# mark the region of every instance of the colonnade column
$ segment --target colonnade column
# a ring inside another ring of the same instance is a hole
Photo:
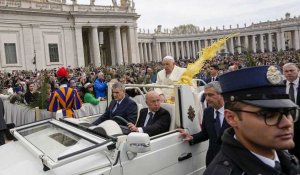
[[[244,38],[245,43],[244,41],[245,44],[244,47],[248,53],[249,47],[249,40],[247,34]]]
[[[171,44],[171,52],[173,57],[175,57],[176,53],[174,46],[174,42],[169,43]]]
[[[256,36],[254,35],[252,35],[252,44],[251,42],[252,46],[252,49],[253,53],[256,53]]]
[[[223,48],[224,48],[224,52],[227,53],[228,53],[228,48],[227,50],[228,45],[227,47],[227,41],[225,41]]]
[[[198,51],[197,52],[201,51],[202,47],[201,46],[201,40],[199,38],[198,43]]]
[[[149,57],[149,61],[153,61],[153,57],[152,54],[153,56],[152,52],[152,48],[151,43],[148,43],[148,47],[149,51],[148,49]]]
[[[265,35],[261,34],[260,35],[260,49],[263,54],[264,50],[264,41],[263,36]]]
[[[273,49],[272,44],[272,33],[268,33],[268,48],[269,52],[272,52],[272,47]]]
[[[184,47],[183,41],[181,41],[181,56],[183,60],[185,58]]]
[[[282,31],[281,34],[280,38],[281,40],[281,46],[283,51],[287,50],[286,49],[285,40],[284,33],[286,32]]]
[[[294,33],[293,38],[294,44],[293,42],[294,48],[295,50],[299,50],[299,30],[296,30],[292,33]]]
[[[187,48],[186,46],[187,54],[187,59],[190,59],[190,48],[189,41],[187,41],[186,44]]]
[[[281,42],[281,37],[280,32],[277,32],[276,35],[276,44],[277,48],[276,46],[277,50],[278,51],[282,49]]]
[[[117,63],[116,61],[117,65],[122,65],[123,63],[123,57],[122,50],[121,37],[120,26],[115,26],[115,30],[116,46],[116,53],[117,59],[116,57]]]
[[[162,43],[158,42],[158,50],[159,60],[157,61],[162,61],[162,55],[161,52],[162,54],[161,49],[161,44]]]
[[[144,54],[143,43],[140,43],[140,56],[141,56],[140,60],[143,64],[145,59],[144,58]]]
[[[175,41],[175,45],[176,55],[177,60],[178,60],[180,56],[179,53],[180,53],[179,50],[178,43],[179,42]]]
[[[237,50],[240,55],[241,52],[241,43],[240,36],[238,36],[237,39]]]
[[[123,61],[125,64],[130,63],[131,63],[131,58],[127,57],[129,56],[128,51],[128,46],[127,42],[128,44],[127,40],[128,41],[127,37],[127,33],[126,30],[128,29],[123,28],[125,29],[123,29],[119,32],[121,32],[121,42],[123,57]]]
[[[109,38],[111,42],[110,43],[110,47],[111,59],[111,63],[112,65],[116,65],[116,51],[115,53],[116,48],[115,50],[116,47],[114,43],[115,39],[115,31],[112,29],[110,29],[109,32]]]
[[[138,44],[138,37],[137,30],[137,26],[135,25],[133,29],[134,37],[133,38],[135,42],[134,41],[134,46],[133,46],[137,52],[136,53],[136,59],[138,62],[139,64],[140,62],[140,58],[138,58],[139,53]]]
[[[195,46],[195,42],[196,41],[192,40],[192,56],[195,60],[196,56],[196,52],[195,49],[196,51]]]
[[[147,43],[144,43],[144,46],[143,44],[144,48],[143,46],[144,51],[145,59],[144,57],[144,61],[146,64],[149,60],[148,54]]]
[[[205,48],[208,47],[208,40],[206,38],[204,41],[204,46]]]
[[[130,58],[132,63],[137,63],[138,61],[137,54],[138,50],[137,45],[136,41],[137,42],[135,38],[135,32],[134,34],[135,27],[131,26],[129,26],[128,29],[128,39],[129,45],[128,43],[129,53],[129,60]]]
[[[233,38],[230,38],[230,49],[229,47],[230,53],[234,54],[234,45]]]
[[[76,45],[77,49],[76,47],[77,55],[77,61],[78,67],[82,67],[85,66],[84,61],[83,43],[82,34],[82,27],[80,26],[75,26],[75,31]]]
[[[166,53],[167,55],[171,55],[170,48],[170,43],[168,42],[166,42]]]
[[[93,51],[92,49],[93,54],[94,66],[99,67],[101,64],[100,52],[99,43],[98,29],[97,26],[93,26],[92,29],[92,41],[93,47],[92,45]]]
[[[158,61],[159,59],[158,45],[158,44],[157,40],[154,45],[154,49],[155,61]]]

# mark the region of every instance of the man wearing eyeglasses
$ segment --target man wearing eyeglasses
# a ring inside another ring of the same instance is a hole
[[[284,77],[287,79],[283,82],[286,86],[286,93],[289,94],[290,99],[298,105],[300,105],[300,93],[298,93],[299,88],[299,78],[298,73],[299,75],[299,70],[296,64],[294,63],[286,63],[283,67],[283,71]],[[299,159],[300,159],[300,120],[298,120],[294,125],[294,137],[295,147],[289,151],[293,154]]]
[[[266,174],[278,175],[282,174],[291,175],[300,174],[300,168],[299,163],[296,157],[288,153],[288,150],[295,146],[293,139],[293,126],[297,118],[294,114],[298,107],[295,103],[291,101],[286,93],[281,74],[277,67],[273,66],[262,66],[242,69],[224,74],[219,77],[219,81],[222,89],[222,93],[225,103],[225,109],[224,114],[226,120],[231,127],[225,131],[222,137],[222,145],[220,151],[204,172],[205,175],[250,174]]]

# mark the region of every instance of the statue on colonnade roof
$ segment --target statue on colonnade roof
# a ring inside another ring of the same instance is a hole
[[[31,2],[29,1],[34,2],[48,3],[66,3],[66,0],[25,0],[23,1],[28,1]]]
[[[182,34],[197,33],[198,31],[200,29],[192,24],[188,24],[186,25],[181,25],[177,27],[174,27],[173,29],[173,33],[178,34]]]

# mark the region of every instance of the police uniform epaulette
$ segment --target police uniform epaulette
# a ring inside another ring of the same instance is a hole
[[[223,160],[219,162],[218,163],[213,169],[211,174],[214,175],[229,175],[231,174],[233,169],[232,165],[229,161],[225,160]]]

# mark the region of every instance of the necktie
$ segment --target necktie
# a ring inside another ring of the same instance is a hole
[[[212,81],[215,81],[215,79],[216,78],[212,77]]]
[[[153,117],[153,113],[151,112],[147,113],[149,114],[149,118],[146,124],[146,126],[150,125],[152,121]]]
[[[290,83],[289,94],[290,99],[294,102],[295,102],[295,96],[293,83]]]
[[[216,117],[214,123],[217,136],[219,135],[220,127],[221,129],[220,116],[220,112],[218,111],[216,111]]]
[[[275,161],[275,164],[274,169],[280,173],[281,174],[283,172],[279,161]]]

